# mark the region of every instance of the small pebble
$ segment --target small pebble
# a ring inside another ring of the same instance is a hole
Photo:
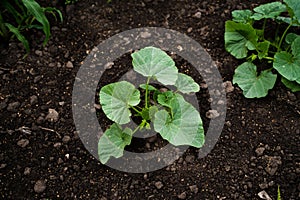
[[[196,194],[197,192],[198,194],[198,190],[199,190],[197,186],[198,185],[191,185],[193,186],[189,186],[189,187],[191,191],[192,192]]]
[[[186,192],[184,192],[180,194],[177,196],[179,199],[186,199]]]
[[[29,140],[27,139],[22,139],[18,141],[17,144],[19,146],[23,148],[27,146],[29,144]]]
[[[263,147],[258,147],[255,151],[256,155],[258,156],[262,156],[265,150],[265,148]]]
[[[49,108],[49,111],[47,112],[49,112],[47,116],[46,115],[46,120],[50,121],[51,122],[57,122],[59,118],[59,116],[58,112],[54,109]]]
[[[34,187],[34,191],[37,193],[40,193],[44,191],[46,188],[46,184],[44,180],[39,180],[35,183]]]
[[[39,50],[36,50],[35,53],[36,55],[41,56],[43,55],[43,52]]]
[[[63,143],[67,143],[71,140],[70,136],[66,135],[62,138]]]
[[[206,117],[210,119],[213,119],[219,117],[220,115],[217,110],[208,110],[210,111],[206,112]]]
[[[7,110],[11,112],[13,112],[17,111],[17,110],[20,105],[20,103],[18,102],[15,102],[8,104]]]
[[[73,68],[73,63],[70,61],[68,61],[66,65],[67,68]]]
[[[163,186],[163,185],[161,181],[157,181],[159,182],[155,182],[155,186],[157,189],[161,189]]]

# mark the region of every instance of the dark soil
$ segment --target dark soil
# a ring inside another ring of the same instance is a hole
[[[260,199],[258,193],[264,190],[275,200],[277,196],[277,186],[280,185],[282,199],[300,199],[300,152],[300,94],[288,92],[279,81],[267,97],[259,99],[246,99],[239,88],[235,86],[234,91],[227,93],[228,106],[226,121],[219,141],[210,154],[202,159],[197,159],[198,149],[191,148],[173,164],[160,170],[144,174],[134,174],[119,172],[101,164],[85,149],[75,129],[72,114],[72,89],[76,73],[89,52],[102,41],[117,33],[134,28],[152,26],[169,28],[186,34],[200,43],[212,57],[217,64],[224,81],[231,81],[235,67],[239,62],[225,52],[223,43],[224,22],[229,19],[231,10],[256,7],[259,3],[271,2],[271,0],[245,1],[240,0],[192,1],[169,1],[163,0],[121,1],[113,0],[111,4],[101,1],[81,1],[75,5],[66,6],[64,23],[52,26],[52,38],[45,48],[40,47],[43,39],[41,33],[34,31],[31,36],[32,52],[23,60],[24,51],[18,42],[10,41],[8,49],[1,49],[0,84],[0,145],[0,199],[177,199]],[[53,109],[57,112],[49,116],[49,109]],[[58,119],[52,120],[58,112]],[[110,77],[105,81],[111,81]]]

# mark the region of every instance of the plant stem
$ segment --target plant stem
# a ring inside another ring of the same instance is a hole
[[[270,60],[274,60],[274,58],[272,57],[264,57],[264,59]]]
[[[262,31],[263,29],[262,38],[264,39],[265,26],[266,26],[267,19],[265,17],[263,24],[263,26]]]
[[[287,33],[287,32],[292,25],[292,23],[290,24],[289,25],[285,30],[280,40],[279,44],[277,48],[277,53],[279,51],[284,38]]]
[[[132,106],[130,106],[132,109],[140,115],[142,114],[141,111],[140,111],[134,107]]]
[[[148,94],[149,90],[148,92],[148,87],[151,77],[148,77],[147,80],[146,85],[145,98],[145,108],[148,108]]]

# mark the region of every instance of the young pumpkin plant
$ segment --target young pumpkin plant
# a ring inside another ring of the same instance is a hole
[[[123,154],[125,146],[130,144],[134,133],[140,130],[152,128],[161,135],[163,139],[174,145],[188,145],[199,148],[204,144],[205,137],[201,118],[199,112],[188,102],[184,99],[183,94],[198,92],[200,88],[198,84],[189,76],[178,72],[174,62],[170,56],[159,48],[151,47],[146,47],[130,55],[132,59],[133,70],[145,77],[145,84],[141,84],[138,90],[133,84],[126,81],[122,81],[109,84],[101,88],[99,96],[102,109],[106,116],[114,122],[104,133],[100,138],[98,144],[98,154],[101,163],[105,164],[111,157],[120,158]],[[149,84],[151,80],[156,80],[163,85],[171,85],[176,87],[176,91],[170,90],[163,92]],[[126,126],[130,121],[132,115],[140,117],[140,124],[133,130]],[[144,95],[144,100],[141,102],[141,91]]]
[[[252,10],[236,10],[232,12],[232,20],[226,21],[225,28],[225,33],[224,37],[226,50],[237,59],[245,59],[247,60],[236,68],[232,83],[238,84],[243,91],[244,96],[248,98],[258,98],[266,96],[269,90],[273,88],[277,78],[277,73],[281,78],[281,82],[293,92],[300,91],[300,35],[288,31],[293,27],[300,27],[300,13],[299,0],[284,0],[284,3],[278,2],[274,2],[261,5]],[[278,25],[275,34],[271,34],[273,38],[266,38],[266,29],[269,20],[275,21]],[[268,69],[263,69],[259,68],[254,64],[257,60],[260,62],[264,60],[273,65]],[[258,21],[262,21],[262,27],[257,29]],[[285,26],[284,31],[280,32],[280,28]],[[275,75],[273,71],[277,72]]]

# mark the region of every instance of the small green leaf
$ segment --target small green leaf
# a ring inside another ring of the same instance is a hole
[[[146,47],[132,54],[131,55],[133,59],[132,63],[133,65],[133,69],[144,76],[148,77],[152,77],[156,79],[161,83],[165,85],[174,85],[176,81],[178,74],[178,70],[175,65],[175,63],[171,57],[166,53],[160,49],[159,48],[151,47]]]
[[[20,33],[19,29],[8,23],[5,23],[5,25],[9,30],[11,32],[16,36],[19,41],[21,41],[26,50],[27,54],[30,51],[29,44],[26,38]]]
[[[111,156],[116,157],[114,158],[119,158],[123,156],[123,154],[125,146],[130,144],[131,143],[132,135],[132,130],[126,127],[123,131],[121,128],[118,124],[114,123],[105,132],[100,138],[98,142],[98,155],[101,163],[104,164],[108,161]]]
[[[274,57],[273,67],[284,77],[290,81],[295,81],[300,84],[300,36],[293,41],[293,42],[291,46],[292,52],[292,54],[289,53],[284,51],[276,53]]]
[[[234,56],[239,59],[241,58],[245,58],[247,56],[248,50],[253,50],[255,49],[255,45],[258,39],[258,37],[254,28],[249,24],[235,23],[237,22],[231,21],[226,21],[225,28],[225,46],[226,50],[232,54]]]
[[[151,121],[153,121],[155,117],[156,112],[158,112],[158,107],[156,106],[153,106],[149,107],[149,116]]]
[[[286,6],[280,2],[271,2],[273,3],[269,3],[261,5],[255,8],[254,9],[255,13],[251,16],[252,19],[257,20],[265,19],[269,18],[274,19],[281,14],[281,13],[286,11]]]
[[[180,92],[185,93],[198,92],[200,89],[199,85],[193,80],[193,78],[185,74],[181,73],[179,73],[175,85]]]
[[[262,71],[258,77],[257,74],[256,67],[253,63],[247,62],[246,62],[237,67],[239,68],[235,69],[235,73],[233,79],[233,83],[238,85],[243,91],[244,96],[247,98],[258,98],[267,96],[268,90],[273,88],[276,81],[277,75],[268,70]]]
[[[154,86],[150,85],[148,85],[148,89],[149,91],[153,91],[157,90]],[[146,90],[146,84],[141,84],[138,86],[142,89]]]
[[[130,109],[129,111],[130,106],[135,106],[139,104],[140,100],[140,92],[130,83],[125,81],[121,81],[121,82],[112,83],[105,86],[101,88],[100,93],[100,103],[102,106],[103,111],[109,119],[119,124],[125,124],[129,122],[131,114]]]
[[[257,48],[256,48],[258,52],[258,56],[260,60],[261,59],[267,57],[268,55],[270,43],[269,41],[263,41],[265,42],[260,42],[257,44]]]
[[[299,0],[284,0],[284,1],[292,12],[291,15],[292,13],[292,17],[295,17],[297,19],[299,24],[300,24],[300,7]]]
[[[294,40],[300,37],[300,35],[298,35],[294,33],[289,33],[288,35],[287,33],[285,40],[287,44],[291,44],[295,41]]]
[[[154,126],[155,131],[159,132],[162,137],[167,140],[174,145],[188,145],[200,148],[204,143],[205,138],[204,133],[202,122],[198,111],[189,103],[185,101],[183,97],[179,94],[174,94],[172,99],[168,100],[169,106],[174,113],[172,117],[166,110],[161,110],[155,113]]]
[[[36,19],[39,22],[43,25],[43,31],[45,35],[45,39],[43,43],[44,47],[46,45],[50,37],[50,25],[48,20],[46,16],[45,15],[43,8],[34,0],[22,0],[22,1],[24,5],[28,10]]]
[[[281,77],[281,82],[288,88],[293,92],[297,92],[300,91],[300,84],[299,84],[295,81],[290,81],[283,77]]]
[[[160,105],[168,107],[172,108],[170,106],[170,99],[171,101],[174,97],[174,93],[171,91],[166,91],[168,92],[164,92],[160,94],[158,94],[157,100]]]
[[[252,19],[250,18],[253,14],[254,13],[250,10],[246,9],[247,10],[236,10],[232,11],[232,15],[233,21],[241,23],[252,23]]]

